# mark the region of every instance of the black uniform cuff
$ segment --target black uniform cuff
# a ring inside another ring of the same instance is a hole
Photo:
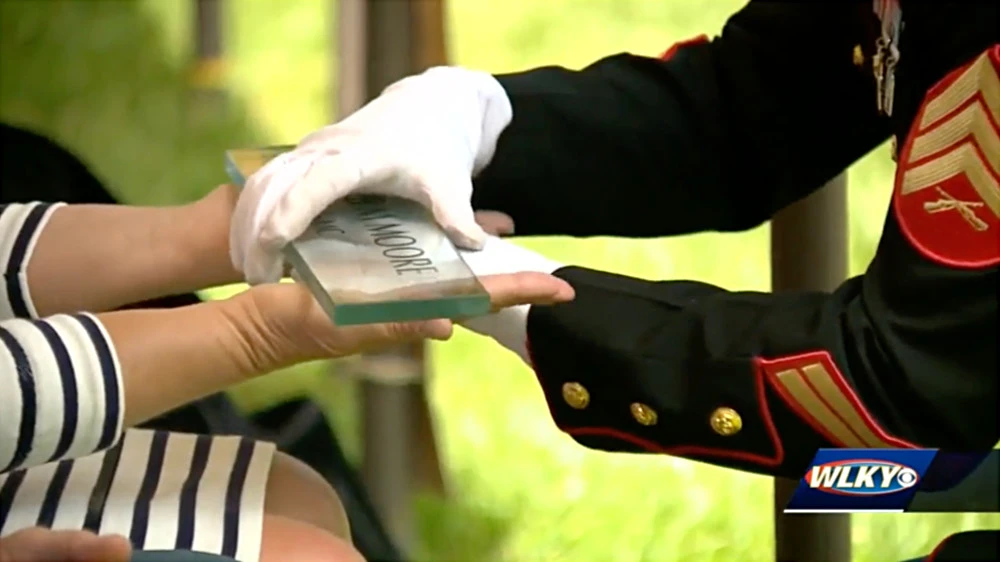
[[[577,298],[568,304],[532,308],[528,322],[528,340],[534,368],[556,425],[586,447],[612,451],[666,453],[771,474],[780,471],[786,456],[781,445],[776,423],[795,423],[787,411],[775,412],[782,418],[777,421],[768,406],[770,392],[762,375],[748,358],[730,358],[721,349],[713,349],[710,338],[692,336],[704,332],[691,324],[699,320],[684,308],[693,299],[716,289],[705,284],[674,282],[671,290],[664,293],[662,285],[577,267],[566,267],[554,273],[574,286]]]

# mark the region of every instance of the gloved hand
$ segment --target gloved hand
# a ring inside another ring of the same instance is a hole
[[[537,272],[549,274],[564,266],[537,253],[491,235],[480,251],[461,251],[463,257],[473,272],[480,278],[490,275],[526,272]],[[524,362],[530,364],[526,346],[527,336],[527,322],[530,305],[520,305],[502,309],[492,314],[460,321],[461,325],[475,332],[492,338],[504,347],[518,354]]]
[[[409,198],[425,204],[459,248],[480,249],[487,236],[475,220],[471,205],[472,177],[489,164],[500,135],[513,118],[511,104],[499,82],[490,74],[453,67],[437,67],[389,86],[379,97],[342,121],[308,135],[294,150],[274,159],[248,179],[234,211],[230,236],[230,251],[234,266],[253,284],[279,280],[283,270],[282,248],[303,233],[313,219],[333,202],[351,193],[375,193]]]

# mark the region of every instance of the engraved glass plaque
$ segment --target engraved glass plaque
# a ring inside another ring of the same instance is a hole
[[[479,316],[490,312],[490,300],[488,294],[429,212],[422,205],[405,199],[372,195],[353,195],[335,203],[318,216],[303,235],[285,248],[286,260],[292,265],[294,280],[306,284],[336,325],[342,326],[386,322]],[[229,150],[226,155],[226,169],[231,179],[241,187],[247,178],[271,159],[293,147]]]

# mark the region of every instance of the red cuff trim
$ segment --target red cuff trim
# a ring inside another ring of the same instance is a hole
[[[670,48],[660,55],[660,59],[664,61],[668,61],[682,49],[692,46],[708,43],[710,38],[705,34],[701,34],[697,36],[674,44]]]
[[[564,425],[559,422],[552,401],[546,401],[552,418],[560,430],[574,437],[606,437],[621,441],[648,452],[687,458],[716,459],[727,459],[767,467],[779,467],[784,461],[784,450],[768,406],[762,369],[756,368],[754,372],[756,393],[760,419],[766,430],[773,447],[773,453],[769,455],[762,455],[741,451],[693,445],[685,445],[670,447],[665,447],[655,442],[610,427],[576,427]],[[543,376],[536,366],[533,359],[529,360],[541,384]],[[705,423],[707,427],[710,422],[711,411],[705,413]],[[526,342],[529,358],[531,357],[530,342]]]
[[[837,367],[828,352],[820,351],[770,360],[757,358],[754,362],[755,391],[759,417],[771,441],[773,454],[764,455],[735,450],[692,445],[665,447],[655,442],[614,428],[570,426],[560,424],[552,400],[546,400],[550,415],[560,430],[574,437],[605,437],[622,441],[647,452],[702,459],[727,459],[767,467],[777,467],[783,463],[785,452],[768,404],[765,380],[792,411],[811,426],[815,431],[835,447],[852,448],[917,448],[917,445],[891,435],[869,413]],[[540,382],[544,379],[532,358],[530,342],[526,342],[530,363]],[[706,425],[710,414],[706,413]]]
[[[528,359],[529,365],[533,371],[537,373],[537,369],[535,365],[535,362],[531,346],[530,339],[526,338],[525,341],[525,348]]]
[[[940,555],[948,541],[954,537],[954,535],[950,535],[942,540],[934,549],[924,560],[924,562],[934,562],[939,555]]]

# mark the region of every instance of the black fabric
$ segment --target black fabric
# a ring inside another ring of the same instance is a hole
[[[579,70],[551,67],[497,76],[512,102],[513,121],[501,136],[492,162],[476,179],[472,203],[478,208],[502,211],[513,217],[518,235],[568,234],[582,236],[607,235],[638,237],[677,235],[708,230],[739,231],[761,224],[779,209],[809,194],[891,135],[891,124],[876,113],[871,67],[855,67],[851,55],[855,44],[870,49],[877,26],[870,2],[795,2],[754,0],[729,19],[718,40],[679,48],[668,61],[629,54],[609,56]]]
[[[982,530],[958,533],[947,538],[924,562],[995,562],[1000,559],[1000,530]]]
[[[113,204],[118,202],[96,176],[75,156],[48,138],[28,130],[0,123],[0,202],[5,203],[40,201],[56,202]]]

